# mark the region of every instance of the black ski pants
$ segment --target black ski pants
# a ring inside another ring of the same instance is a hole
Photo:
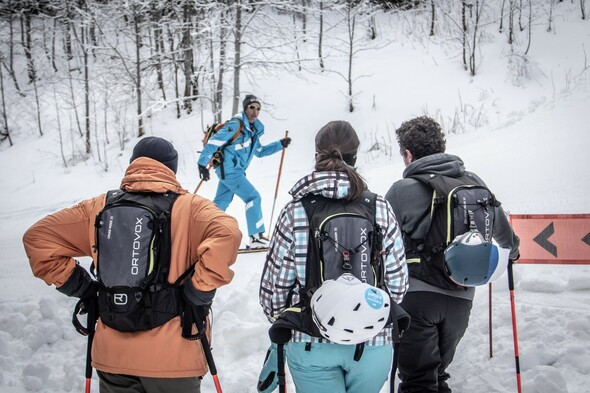
[[[97,371],[100,381],[99,388],[100,393],[168,393],[172,392],[177,393],[200,393],[201,379],[197,377],[179,378],[154,378],[115,374]]]
[[[402,336],[399,349],[399,375],[401,382],[398,389],[398,393],[450,393],[451,390],[447,383],[450,376],[446,370],[453,360],[456,349],[467,328],[473,301],[432,292],[408,292],[400,305],[411,315],[411,324]]]

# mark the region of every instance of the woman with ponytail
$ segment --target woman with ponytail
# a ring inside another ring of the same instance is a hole
[[[365,200],[372,200],[372,208],[364,211],[374,212],[373,229],[381,234],[371,239],[379,239],[378,249],[380,256],[384,289],[392,301],[400,303],[407,290],[408,277],[401,234],[395,217],[389,204],[383,197],[368,192],[366,184],[355,168],[360,141],[353,127],[347,121],[332,121],[320,129],[315,138],[315,171],[299,180],[289,191],[293,198],[282,210],[272,236],[261,280],[259,296],[264,313],[272,323],[279,319],[271,329],[271,339],[276,342],[273,338],[273,329],[278,325],[289,332],[283,338],[287,361],[297,392],[339,393],[354,392],[378,393],[387,380],[392,358],[392,341],[396,335],[390,324],[376,331],[373,337],[355,345],[344,345],[341,340],[331,341],[314,329],[301,317],[300,323],[285,317],[290,311],[283,312],[292,306],[299,307],[310,302],[309,284],[306,280],[307,269],[320,263],[313,241],[310,225],[320,210],[326,211],[325,205],[336,204],[356,209]],[[309,206],[310,198],[322,205],[322,209],[310,210],[313,217],[308,217],[305,206]],[[264,369],[260,380],[265,381]]]

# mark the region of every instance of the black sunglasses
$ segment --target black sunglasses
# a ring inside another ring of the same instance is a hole
[[[253,106],[255,105],[252,105],[248,106],[249,109],[259,111],[261,110],[261,107]]]

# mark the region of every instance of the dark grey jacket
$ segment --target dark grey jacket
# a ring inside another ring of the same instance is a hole
[[[463,162],[458,156],[443,153],[438,153],[418,159],[411,163],[404,171],[402,179],[394,183],[384,198],[391,204],[403,233],[408,232],[416,227],[413,238],[424,238],[429,227],[430,216],[426,215],[422,222],[418,223],[426,210],[430,208],[432,200],[432,189],[427,185],[415,179],[408,178],[408,176],[427,173],[443,175],[451,177],[459,177],[466,171]],[[513,231],[504,211],[501,206],[496,208],[493,237],[500,246],[511,249],[510,258],[517,258],[519,254],[518,248],[519,244],[519,239]],[[410,291],[424,290],[438,292],[469,299],[473,299],[474,289],[466,291],[455,291],[438,288],[411,277],[410,273]],[[485,182],[475,175],[473,176],[485,186]]]

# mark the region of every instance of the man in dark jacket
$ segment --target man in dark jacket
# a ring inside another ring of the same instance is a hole
[[[444,275],[443,271],[432,269],[418,252],[414,256],[410,247],[406,251],[410,278],[408,291],[401,305],[411,316],[412,323],[401,339],[399,357],[400,393],[426,392],[441,393],[452,392],[447,383],[450,375],[445,371],[452,361],[457,347],[467,328],[475,291],[474,287],[454,288],[432,284],[436,282],[444,282],[448,278],[430,279],[433,275]],[[432,187],[410,176],[421,174],[434,174],[457,178],[466,173],[463,162],[459,157],[445,153],[445,138],[439,124],[429,117],[419,117],[403,123],[396,132],[401,154],[406,166],[402,179],[394,183],[385,197],[392,207],[401,226],[405,244],[411,244],[410,239],[425,239],[430,226],[430,209],[433,193]],[[493,229],[493,238],[502,247],[511,249],[509,257],[513,260],[518,258],[519,239],[514,233],[502,208],[498,205],[495,209],[495,219]],[[485,185],[478,176],[473,175],[479,184]]]

